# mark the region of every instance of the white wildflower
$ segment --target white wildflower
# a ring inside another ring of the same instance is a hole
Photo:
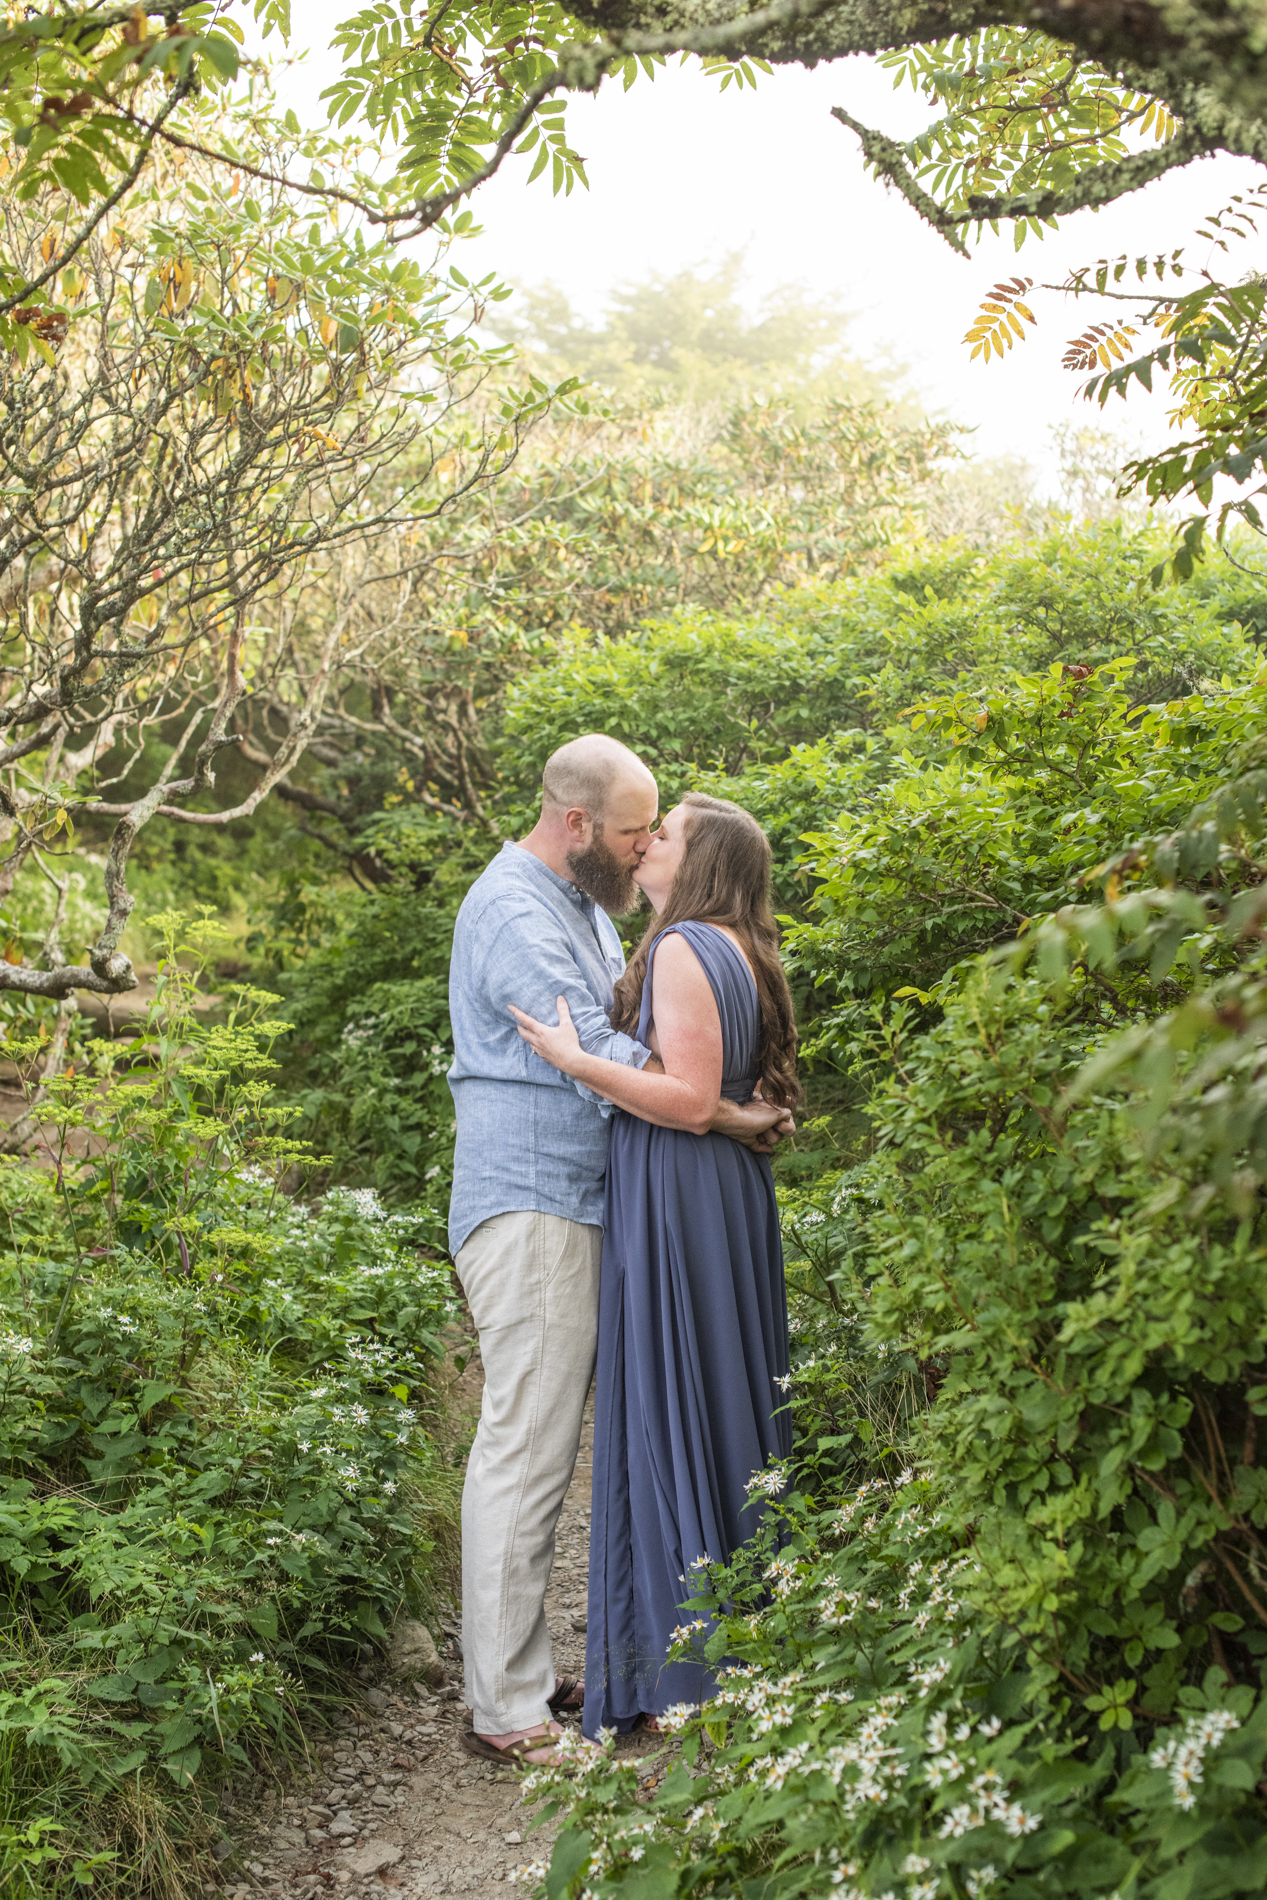
[[[913,1682],[919,1685],[921,1697],[946,1678],[950,1670],[950,1660],[944,1656],[927,1668],[922,1670],[912,1666],[909,1672]]]
[[[951,1809],[944,1819],[940,1832],[941,1838],[960,1838],[966,1833],[983,1825],[985,1820],[980,1812],[975,1812],[969,1803],[960,1803]]]
[[[1196,1788],[1204,1779],[1203,1759],[1208,1749],[1216,1747],[1232,1732],[1240,1727],[1240,1721],[1228,1710],[1214,1710],[1189,1719],[1181,1737],[1174,1738],[1154,1748],[1149,1757],[1150,1767],[1169,1770],[1172,1792],[1177,1806],[1182,1810],[1191,1810],[1197,1802]]]

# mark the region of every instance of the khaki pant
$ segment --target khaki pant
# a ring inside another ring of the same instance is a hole
[[[545,1723],[556,1674],[544,1609],[560,1509],[575,1467],[584,1407],[595,1364],[602,1229],[544,1213],[516,1211],[487,1219],[472,1232],[456,1258],[456,1268],[479,1334],[485,1381],[479,1424],[468,1463],[462,1502],[463,1644],[466,1696],[477,1734],[503,1735]]]

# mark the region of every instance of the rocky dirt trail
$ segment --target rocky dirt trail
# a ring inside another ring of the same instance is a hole
[[[219,1900],[253,1900],[261,1891],[293,1900],[332,1892],[344,1900],[378,1900],[391,1890],[410,1900],[457,1893],[510,1900],[509,1878],[530,1859],[546,1858],[554,1829],[531,1832],[531,1810],[520,1800],[518,1772],[477,1761],[462,1751],[460,1737],[470,1720],[464,1705],[455,1612],[439,1657],[417,1624],[398,1642],[393,1677],[365,1690],[366,1708],[347,1711],[330,1737],[314,1741],[314,1772],[284,1787],[221,1805],[225,1860],[203,1886]],[[592,1450],[591,1406],[575,1476],[564,1505],[546,1607],[559,1673],[583,1674]],[[656,1737],[637,1735],[621,1740],[621,1754],[655,1756],[665,1747]],[[475,1408],[482,1379],[475,1353],[462,1380],[463,1400]]]

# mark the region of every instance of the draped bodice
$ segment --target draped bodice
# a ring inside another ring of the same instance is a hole
[[[754,978],[745,957],[733,940],[715,925],[687,920],[657,935],[650,948],[639,1016],[638,1040],[646,1044],[654,1012],[652,1002],[654,953],[665,935],[676,933],[684,936],[695,953],[707,977],[718,1009],[722,1036],[722,1098],[743,1103],[750,1098],[758,1077],[757,1060],[760,1024],[760,1005]]]

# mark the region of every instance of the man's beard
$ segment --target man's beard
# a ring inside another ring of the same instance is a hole
[[[602,840],[601,830],[596,827],[591,843],[584,848],[568,853],[566,861],[570,875],[575,885],[609,914],[620,915],[633,909],[640,895],[634,879],[638,861],[624,866]]]

